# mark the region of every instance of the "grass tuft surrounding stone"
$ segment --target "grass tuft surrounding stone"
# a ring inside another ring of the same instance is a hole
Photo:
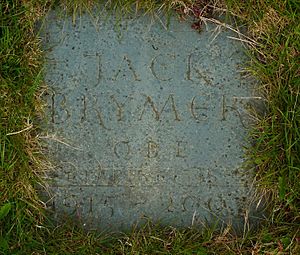
[[[239,21],[247,26],[251,42],[249,52],[251,59],[248,69],[259,79],[267,101],[268,109],[266,116],[260,117],[258,125],[251,133],[251,137],[255,142],[254,146],[248,149],[249,159],[256,163],[255,171],[258,187],[272,198],[269,204],[270,216],[256,232],[245,231],[244,235],[239,237],[231,233],[229,227],[220,232],[215,231],[213,227],[198,231],[190,229],[181,230],[168,227],[152,226],[149,222],[141,229],[135,230],[120,237],[106,236],[100,233],[87,233],[69,222],[57,228],[45,219],[43,203],[38,198],[36,186],[42,183],[41,176],[45,163],[39,146],[37,128],[34,120],[41,116],[42,104],[39,96],[43,89],[42,55],[39,38],[34,34],[35,21],[42,17],[51,6],[58,5],[68,9],[74,16],[92,6],[97,1],[81,0],[72,1],[30,0],[2,0],[0,4],[0,186],[0,254],[300,254],[300,248],[300,186],[299,182],[300,172],[300,111],[299,102],[300,80],[300,4],[298,0],[253,0],[249,1],[233,0],[220,1],[172,0],[166,1],[144,0],[105,1],[112,10],[127,11],[131,8],[135,11],[140,9],[146,12],[155,11],[168,11],[172,9],[193,13],[201,20],[203,13],[209,14],[209,8],[217,8],[226,9],[238,17]],[[196,12],[200,7],[207,12]]]

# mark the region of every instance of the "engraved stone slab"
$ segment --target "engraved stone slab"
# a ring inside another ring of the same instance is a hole
[[[247,59],[242,44],[227,37],[235,34],[208,23],[200,33],[190,28],[190,24],[172,18],[170,27],[166,29],[159,20],[155,21],[148,17],[130,17],[118,22],[111,17],[92,18],[85,14],[72,23],[71,17],[62,18],[51,12],[44,25],[42,34],[46,55],[46,79],[49,89],[46,99],[47,103],[47,148],[55,169],[49,178],[49,184],[54,197],[50,201],[56,215],[67,213],[80,220],[87,228],[126,229],[145,218],[176,226],[192,226],[218,219],[222,222],[240,224],[249,206],[252,193],[250,187],[252,174],[243,175],[245,137],[251,119],[245,108],[258,102],[253,81],[242,76],[241,67]]]

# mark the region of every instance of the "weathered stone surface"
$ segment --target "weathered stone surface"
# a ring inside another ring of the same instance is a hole
[[[252,82],[241,74],[241,67],[247,59],[241,43],[228,38],[233,33],[209,24],[199,33],[190,28],[190,24],[172,19],[170,28],[166,30],[159,21],[153,22],[150,17],[128,18],[120,22],[110,19],[93,19],[84,13],[73,25],[70,17],[62,19],[51,13],[44,24],[43,39],[47,57],[46,72],[46,81],[49,85],[47,118],[47,147],[55,168],[49,181],[54,196],[50,203],[58,216],[65,212],[80,219],[89,228],[126,229],[146,217],[176,226],[200,225],[219,217],[221,221],[239,223],[243,220],[245,211],[249,209],[252,192],[250,185],[252,181],[251,173],[243,175],[243,148],[250,119],[246,107],[259,101]]]

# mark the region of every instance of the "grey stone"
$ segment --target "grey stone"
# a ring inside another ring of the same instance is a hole
[[[96,18],[83,13],[73,25],[71,17],[62,18],[52,11],[42,26],[43,43],[46,54],[46,79],[49,89],[45,99],[47,103],[47,122],[45,127],[47,152],[55,168],[47,178],[53,196],[50,203],[57,218],[66,213],[73,216],[89,229],[125,230],[137,223],[143,223],[146,218],[168,225],[187,227],[193,225],[197,226],[217,220],[221,223],[232,223],[240,227],[247,212],[251,216],[255,214],[251,209],[254,191],[252,187],[253,176],[250,170],[244,167],[244,147],[249,145],[246,141],[247,131],[253,121],[247,110],[260,102],[253,79],[243,76],[242,67],[248,59],[240,42],[227,38],[236,34],[213,24],[206,24],[200,33],[192,29],[189,23],[172,18],[168,30],[160,20],[153,20],[150,16],[128,17],[118,22],[112,17]]]

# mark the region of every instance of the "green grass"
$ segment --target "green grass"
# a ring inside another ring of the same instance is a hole
[[[39,95],[44,85],[42,79],[42,63],[40,43],[34,32],[34,22],[39,18],[54,4],[64,3],[68,10],[74,15],[90,7],[93,1],[83,0],[69,1],[25,0],[1,0],[0,5],[0,186],[0,254],[300,254],[300,130],[300,106],[299,102],[300,80],[300,0],[226,0],[222,7],[238,17],[239,21],[247,26],[249,36],[257,42],[254,47],[250,47],[251,61],[248,68],[261,82],[262,89],[268,102],[268,114],[261,119],[250,135],[255,142],[254,146],[248,149],[249,159],[256,163],[256,172],[257,184],[263,193],[269,194],[272,199],[270,205],[270,216],[256,232],[248,232],[238,238],[225,229],[221,233],[208,228],[201,231],[189,229],[183,230],[153,226],[149,223],[139,230],[135,230],[121,237],[106,236],[98,233],[87,233],[70,222],[56,228],[44,218],[44,204],[39,200],[35,186],[41,182],[40,177],[44,168],[44,162],[39,145],[34,120],[41,116],[42,104]],[[146,12],[155,10],[168,11],[175,8],[187,8],[200,1],[187,0],[183,1],[125,0],[127,1],[111,1],[111,8],[120,11],[129,10],[131,5]],[[222,4],[219,0],[218,7]]]
[[[251,69],[254,74],[261,79],[269,106],[269,112],[267,116],[261,120],[257,127],[251,134],[256,142],[256,144],[250,151],[252,158],[257,164],[257,175],[259,179],[259,184],[272,193],[274,203],[276,204],[273,209],[275,217],[299,224],[300,200],[300,186],[298,181],[300,176],[300,135],[299,131],[300,119],[299,95],[300,91],[300,57],[299,53],[300,47],[300,25],[299,21],[300,1],[259,1],[259,11],[255,11],[252,6],[244,4],[239,6],[239,10],[235,10],[248,24],[250,32],[259,44],[251,50],[253,55]],[[233,1],[232,6],[238,6]]]

